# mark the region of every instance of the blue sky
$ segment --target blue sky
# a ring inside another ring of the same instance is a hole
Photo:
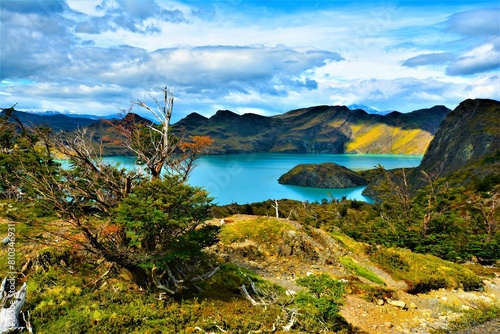
[[[241,114],[248,112],[271,115],[298,108],[324,104],[333,105],[363,104],[382,110],[397,110],[405,112],[440,104],[453,108],[465,98],[500,98],[500,1],[418,1],[414,0],[374,1],[339,0],[323,1],[272,1],[229,0],[225,1],[103,0],[18,1],[0,0],[1,39],[0,68],[0,106],[5,108],[17,103],[20,110],[51,110],[102,115],[115,113],[130,106],[130,100],[143,99],[165,85],[173,88],[175,96],[174,121],[194,111],[210,117],[219,109],[229,109]]]

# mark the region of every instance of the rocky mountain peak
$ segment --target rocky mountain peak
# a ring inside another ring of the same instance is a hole
[[[210,118],[212,120],[219,120],[234,119],[239,117],[241,116],[229,110],[218,110],[215,115]]]
[[[459,104],[445,119],[441,124],[434,138],[429,145],[420,166],[417,168],[429,172],[434,172],[441,171],[442,176],[448,175],[469,163],[500,151],[500,123],[498,122],[500,114],[500,101],[485,99],[468,99]]]

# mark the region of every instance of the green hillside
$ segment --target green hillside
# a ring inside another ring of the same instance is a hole
[[[209,135],[215,140],[210,149],[213,154],[264,152],[293,153],[381,153],[404,154],[423,154],[442,120],[450,110],[441,106],[416,111],[406,114],[395,112],[385,116],[369,114],[361,110],[351,110],[343,106],[318,106],[294,110],[277,116],[267,117],[251,114],[238,115],[230,111],[219,111],[209,119],[196,114],[189,115],[174,125],[174,129],[179,132],[185,131],[188,135]]]

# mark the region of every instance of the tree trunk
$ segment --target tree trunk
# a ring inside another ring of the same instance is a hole
[[[271,206],[275,209],[275,213],[277,220],[279,217],[279,205],[278,200],[275,199],[275,201],[274,199],[275,205],[270,204],[273,205]]]

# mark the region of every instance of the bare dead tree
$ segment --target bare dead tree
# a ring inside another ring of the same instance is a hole
[[[395,190],[394,188],[396,194],[399,199],[404,213],[408,214],[411,208],[410,199],[410,188],[407,180],[407,176],[404,167],[401,172],[403,182],[401,186],[400,185],[396,185]]]
[[[483,198],[479,193],[469,191],[467,194],[469,198],[469,202],[471,206],[475,209],[479,211],[485,222],[486,226],[487,237],[486,241],[491,241],[499,229],[499,226],[497,218],[498,214],[498,209],[500,206],[500,185],[496,185],[487,198]]]
[[[266,310],[268,306],[275,305],[280,306],[282,315],[277,317],[270,332],[275,332],[279,330],[286,332],[290,331],[297,321],[299,314],[298,310],[295,308],[288,308],[295,301],[295,292],[290,293],[287,289],[287,296],[284,300],[281,295],[275,288],[268,286],[257,286],[253,281],[249,279],[250,292],[244,284],[240,287],[241,294],[254,306],[262,306]]]
[[[70,139],[65,133],[59,133],[54,139],[54,145],[58,151],[68,158],[72,162],[74,166],[81,167],[86,167],[95,172],[99,171],[98,166],[102,161],[103,155],[102,143],[97,143],[98,149],[92,144],[96,141],[93,140],[94,134],[87,128],[78,128]]]
[[[114,126],[115,132],[125,140],[118,140],[122,145],[136,155],[139,162],[145,165],[153,179],[159,178],[162,172],[180,177],[182,181],[186,180],[195,166],[195,161],[213,141],[207,136],[194,136],[185,138],[183,133],[171,134],[170,125],[173,109],[173,92],[167,86],[162,89],[163,100],[160,100],[151,94],[147,96],[154,102],[152,107],[143,100],[132,101],[127,115],[124,120],[117,123],[112,121],[105,121]],[[137,121],[131,112],[136,105],[154,115],[156,122]]]
[[[438,197],[438,189],[437,180],[440,174],[440,170],[432,173],[428,173],[423,170],[421,172],[424,180],[428,186],[428,190],[426,194],[427,205],[424,213],[422,219],[421,233],[424,238],[427,236],[428,229],[430,224],[432,220],[442,215],[447,211],[447,207],[443,207],[440,211],[437,207]],[[442,190],[442,192],[446,192],[447,188],[447,184]]]
[[[217,266],[202,274],[198,274],[197,265],[185,264],[183,265],[177,265],[174,272],[168,267],[159,274],[156,265],[151,270],[151,278],[157,290],[162,291],[173,296],[178,295],[191,288],[194,288],[199,291],[203,290],[195,284],[198,282],[207,280],[211,278],[220,270],[220,266]]]
[[[137,100],[132,102],[130,112],[135,104],[153,114],[159,125],[153,123],[145,125],[141,125],[135,123],[119,129],[120,131],[128,140],[123,143],[126,147],[137,155],[138,159],[142,161],[149,169],[152,178],[159,178],[168,158],[174,153],[176,146],[171,137],[169,132],[170,128],[170,123],[172,115],[174,98],[172,90],[165,86],[162,90],[164,99],[160,102],[156,97],[151,94],[148,95],[154,101],[155,107],[150,107],[145,101]]]
[[[383,202],[390,204],[391,206],[395,206],[395,211],[394,219],[408,226],[411,221],[411,196],[410,187],[405,169],[387,171],[381,166],[377,167],[381,173],[383,178],[381,182],[374,187],[380,194],[379,196]],[[380,216],[387,221],[388,215]]]
[[[58,136],[55,140],[54,146],[63,154],[70,159],[73,168],[78,168],[77,174],[70,170],[63,170],[61,171],[64,182],[58,185],[58,181],[53,179],[51,174],[45,175],[46,179],[37,182],[34,179],[33,186],[36,188],[44,188],[37,191],[42,194],[47,191],[49,195],[54,192],[54,183],[59,187],[67,188],[59,190],[67,193],[69,204],[91,207],[98,207],[99,211],[107,212],[126,196],[131,192],[133,184],[140,181],[141,177],[140,172],[128,171],[123,168],[117,168],[103,161],[103,152],[102,143],[98,143],[97,148],[95,147],[92,133],[88,131],[88,128],[81,128],[76,131],[73,139],[68,139],[62,135]],[[60,207],[65,212],[68,210]],[[59,203],[64,202],[60,199]]]
[[[275,204],[273,205],[272,203],[271,206],[275,209],[275,213],[277,220],[279,217],[279,204],[277,199],[275,199],[274,202]]]

